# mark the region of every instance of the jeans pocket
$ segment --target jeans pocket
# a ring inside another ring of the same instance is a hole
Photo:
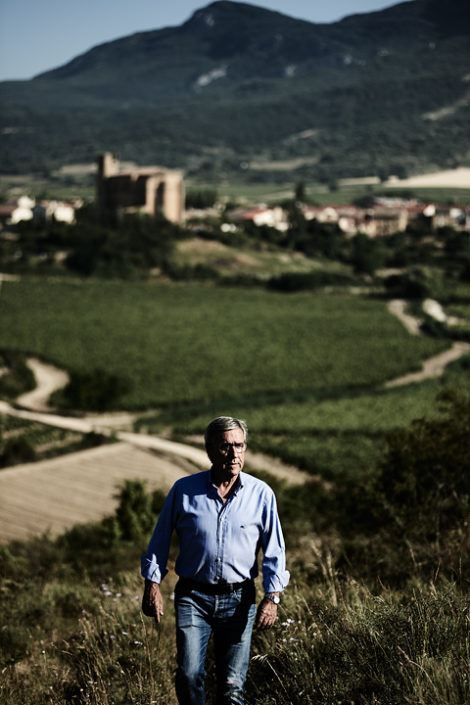
[[[175,608],[176,626],[182,628],[194,626],[194,615],[195,611],[194,606],[194,602],[190,595],[185,593],[179,594],[175,591]]]
[[[256,591],[254,583],[251,580],[250,582],[238,590],[233,593],[234,599],[240,604],[248,605],[256,602]]]

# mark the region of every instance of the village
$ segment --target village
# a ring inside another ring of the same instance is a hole
[[[105,153],[97,158],[95,203],[101,212],[140,213],[153,217],[160,213],[171,223],[192,229],[195,223],[214,217],[220,219],[221,232],[228,233],[233,232],[250,222],[259,227],[264,226],[284,233],[290,228],[289,209],[284,203],[245,203],[229,208],[222,198],[206,209],[185,207],[185,186],[183,172],[158,166],[122,168],[118,159],[113,154]],[[420,221],[431,232],[447,227],[459,231],[470,230],[470,206],[441,204],[410,197],[376,195],[372,193],[360,204],[354,203],[311,205],[305,197],[295,203],[306,221],[334,225],[346,236],[351,237],[361,233],[371,238],[387,237],[406,230],[411,222]],[[15,199],[0,205],[0,229],[4,231],[14,230],[19,223],[26,222],[42,225],[52,220],[72,225],[76,220],[76,212],[84,206],[84,201],[78,198],[72,201],[35,199],[28,194],[23,194]]]

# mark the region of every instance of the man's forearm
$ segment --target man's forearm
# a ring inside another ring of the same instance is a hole
[[[158,624],[162,615],[163,617],[163,600],[159,584],[148,579],[145,579],[145,584],[144,593],[142,601],[142,609],[145,615],[154,618]]]

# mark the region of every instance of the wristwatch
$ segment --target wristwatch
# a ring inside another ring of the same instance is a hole
[[[265,596],[265,598],[270,600],[271,601],[276,605],[280,604],[280,599],[279,595],[270,593],[266,593]]]

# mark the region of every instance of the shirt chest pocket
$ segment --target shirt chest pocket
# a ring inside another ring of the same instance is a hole
[[[237,524],[235,532],[236,534],[233,538],[237,541],[239,541],[241,545],[249,544],[253,549],[257,545],[260,533],[258,524],[254,522],[241,522]]]

